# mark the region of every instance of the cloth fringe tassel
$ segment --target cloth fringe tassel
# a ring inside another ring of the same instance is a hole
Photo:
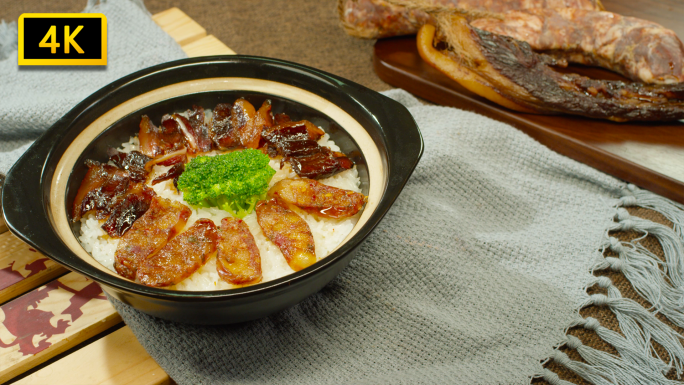
[[[596,263],[593,271],[609,269],[620,272],[628,279],[632,286],[639,295],[650,303],[655,311],[664,315],[673,323],[680,327],[684,328],[684,288],[671,285],[661,266],[662,262],[658,257],[638,243],[636,244],[622,242],[610,236],[610,244],[605,248],[616,252],[620,258],[606,257]]]
[[[653,210],[661,214],[671,222],[673,223],[673,229],[675,233],[679,235],[680,239],[684,240],[684,205],[659,196],[646,190],[642,190],[632,184],[628,184],[626,189],[621,190],[622,196],[618,205],[624,207],[636,206]]]
[[[632,241],[632,243],[636,243],[641,239],[650,234],[654,236],[659,242],[663,250],[665,261],[664,271],[667,276],[675,287],[684,287],[684,248],[681,237],[672,229],[664,225],[640,218],[632,216],[623,208],[618,208],[616,218],[618,221],[608,230],[613,231],[624,231],[633,230],[643,233],[642,238]]]
[[[680,384],[664,377],[673,367],[679,379],[684,373],[684,347],[680,341],[684,337],[654,316],[659,313],[678,326],[684,328],[684,206],[629,184],[621,193],[616,205],[615,223],[606,230],[601,252],[590,272],[610,269],[622,273],[629,281],[636,292],[652,305],[651,310],[630,299],[624,298],[608,277],[602,276],[594,277],[588,284],[586,288],[596,285],[606,290],[606,294],[594,294],[589,296],[579,309],[589,306],[606,306],[615,314],[623,335],[600,325],[599,321],[591,317],[583,318],[578,314],[577,319],[567,328],[578,327],[593,331],[605,342],[615,348],[619,356],[586,346],[576,337],[566,333],[566,340],[559,345],[574,349],[586,362],[573,361],[557,348],[549,358],[589,382],[597,385],[610,384]],[[657,211],[674,224],[672,228],[644,219],[631,216],[625,207],[636,206]],[[643,246],[638,242],[650,234],[658,240],[663,250],[664,261]],[[641,237],[630,242],[624,242],[608,235],[610,231],[623,231],[632,230],[642,233]],[[541,377],[552,385],[569,385],[548,369],[544,369],[537,377]],[[670,361],[666,362],[656,352],[653,343],[660,345],[667,353]],[[607,249],[617,254],[617,258],[603,256]]]

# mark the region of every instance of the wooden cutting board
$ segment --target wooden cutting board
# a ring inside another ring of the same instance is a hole
[[[374,50],[374,68],[379,77],[391,85],[403,88],[418,96],[435,103],[470,110],[510,124],[524,132],[555,151],[605,172],[684,204],[684,122],[662,123],[619,123],[569,116],[549,116],[518,113],[499,106],[468,91],[427,64],[420,57],[416,49],[415,36],[377,40]],[[607,10],[629,16],[644,18],[661,24],[675,31],[680,38],[684,38],[684,1],[678,0],[604,0],[603,4]],[[596,78],[619,79],[617,75],[599,69],[572,67],[571,71]]]

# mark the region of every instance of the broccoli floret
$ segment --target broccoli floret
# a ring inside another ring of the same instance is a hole
[[[253,211],[257,202],[264,199],[269,186],[269,182],[276,171],[269,166],[269,158],[260,151],[252,149],[247,149],[217,156],[199,156],[194,158],[185,166],[185,170],[178,180],[177,186],[183,193],[184,200],[192,205],[204,207],[217,207],[231,213],[236,217],[241,218]]]

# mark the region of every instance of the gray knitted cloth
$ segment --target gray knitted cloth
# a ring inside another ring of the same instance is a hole
[[[11,166],[37,137],[68,111],[86,97],[107,84],[135,71],[157,64],[186,57],[178,44],[155,24],[140,1],[130,0],[103,0],[98,3],[90,0],[84,12],[104,13],[108,21],[108,65],[92,67],[53,66],[25,67],[20,68],[17,63],[17,24],[0,22],[0,101],[0,173],[6,173]]]
[[[562,362],[567,357],[553,347],[568,340],[564,328],[581,323],[576,310],[589,299],[583,287],[595,280],[589,271],[601,255],[600,250],[625,189],[620,181],[555,153],[510,126],[458,109],[423,105],[406,92],[397,89],[386,93],[406,105],[417,121],[425,138],[425,153],[403,193],[353,261],[331,284],[296,306],[263,319],[236,325],[209,327],[174,323],[150,317],[114,300],[114,305],[148,352],[178,384],[264,383],[269,384],[420,384],[527,384],[535,373],[555,382],[554,374],[543,370],[539,361],[552,357]],[[601,361],[590,367],[579,367],[580,375],[613,376]]]

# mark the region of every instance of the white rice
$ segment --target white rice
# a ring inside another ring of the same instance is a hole
[[[300,210],[294,209],[308,224],[314,237],[316,254],[318,261],[330,254],[352,230],[358,220],[359,215],[341,220],[317,217]],[[109,237],[101,227],[102,223],[91,213],[81,219],[81,234],[79,240],[87,252],[103,265],[114,272],[114,256],[119,240]],[[256,214],[253,212],[243,218],[254,237],[261,256],[263,282],[273,280],[294,272],[289,266],[280,250],[266,238],[257,222]],[[216,270],[216,258],[213,257],[201,268],[188,278],[176,285],[167,288],[174,290],[199,291],[219,290],[237,287],[221,280]],[[320,181],[321,183],[339,188],[360,192],[360,180],[355,167]],[[219,227],[222,218],[230,216],[228,212],[215,208],[191,208],[192,212],[185,229],[193,225],[200,218],[209,218]],[[173,186],[172,181],[165,181],[154,186],[150,186],[158,196],[187,204]],[[285,178],[299,178],[291,169],[287,163],[279,170],[280,160],[275,159],[270,162],[271,167],[275,169],[276,173],[270,182],[270,186]],[[138,137],[131,137],[130,142],[123,143],[119,151],[128,152],[139,149]],[[326,133],[319,141],[321,145],[329,147],[334,151],[340,150]],[[167,171],[170,167],[155,166],[151,174],[151,180]],[[214,155],[219,152],[213,152],[205,155]]]

